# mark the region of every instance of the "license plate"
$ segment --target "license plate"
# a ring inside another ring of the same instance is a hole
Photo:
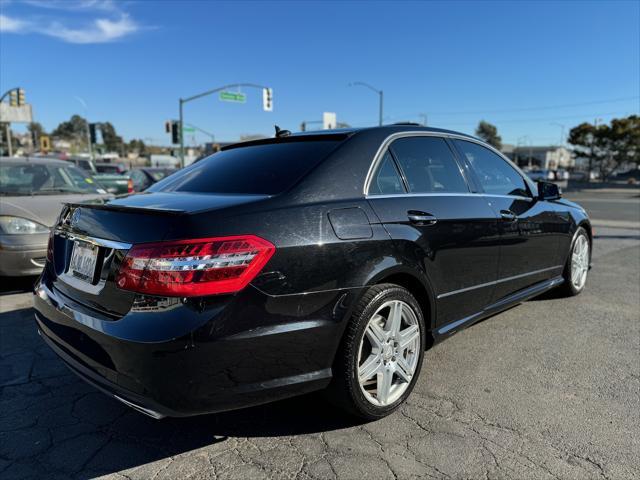
[[[75,241],[73,247],[69,268],[69,272],[74,276],[91,283],[94,279],[98,253],[98,247],[84,242]]]

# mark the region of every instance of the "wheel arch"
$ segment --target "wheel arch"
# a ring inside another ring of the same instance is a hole
[[[426,348],[432,347],[434,340],[431,331],[435,327],[436,321],[435,297],[432,289],[427,280],[423,278],[418,272],[403,266],[399,265],[378,273],[375,277],[371,278],[367,285],[368,286],[384,283],[392,283],[406,288],[416,299],[421,308],[427,329],[426,336],[427,343]]]

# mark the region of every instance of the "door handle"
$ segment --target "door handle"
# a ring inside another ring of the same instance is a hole
[[[437,222],[437,218],[429,213],[418,211],[411,210],[407,212],[408,214],[408,219],[413,223],[420,225],[432,225]]]
[[[513,212],[509,210],[501,210],[500,213],[502,219],[506,221],[514,221],[517,219],[517,215]]]

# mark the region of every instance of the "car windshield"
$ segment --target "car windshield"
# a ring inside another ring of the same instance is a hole
[[[0,165],[0,194],[6,196],[47,195],[66,193],[106,193],[103,188],[90,177],[76,167],[56,164],[18,164],[6,163]]]
[[[287,141],[241,146],[222,151],[180,170],[157,183],[147,190],[153,192],[170,192],[174,191],[200,193],[243,194],[262,194],[271,195],[280,193],[291,187],[319,163],[340,144],[343,138],[338,139],[329,137],[325,139],[302,140],[294,139]]]

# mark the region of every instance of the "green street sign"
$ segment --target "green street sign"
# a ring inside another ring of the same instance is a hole
[[[236,92],[221,91],[218,98],[222,101],[226,101],[242,103],[246,103],[246,95],[242,93]]]
[[[183,132],[191,133],[195,133],[195,128],[189,127],[183,127]]]

